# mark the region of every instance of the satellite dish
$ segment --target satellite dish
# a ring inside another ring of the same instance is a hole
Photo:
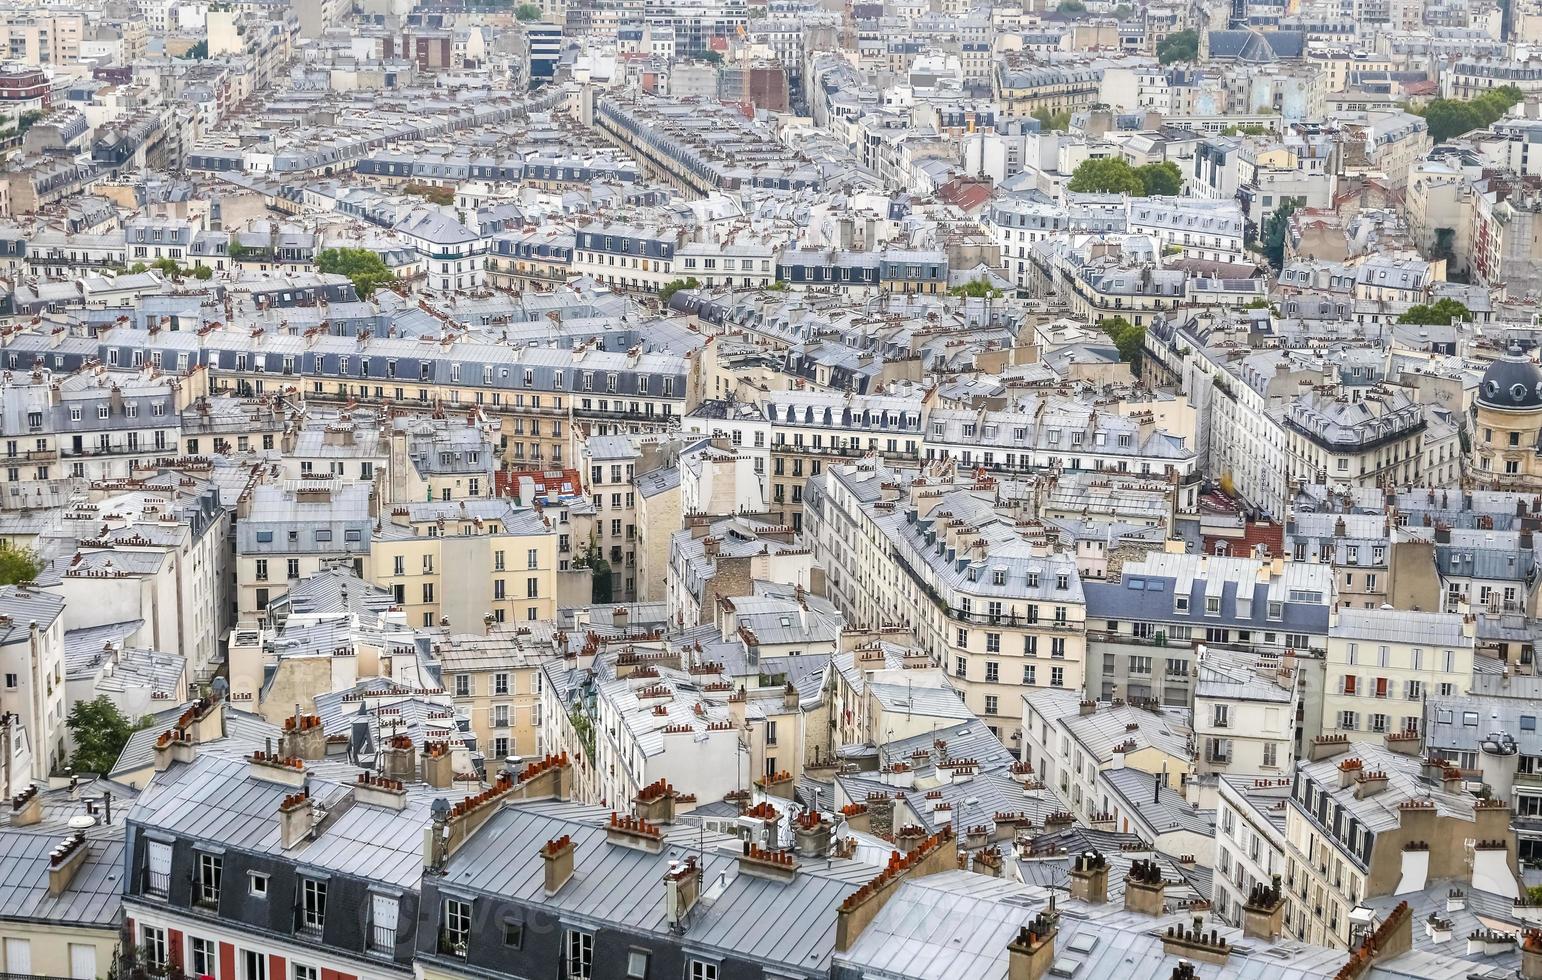
[[[228,693],[229,689],[229,684],[225,677],[216,676],[212,681],[210,685],[213,695],[218,699],[224,699]]]
[[[78,815],[69,818],[67,825],[70,829],[81,830],[89,828],[96,824],[96,818],[85,815]]]
[[[431,805],[431,815],[435,821],[443,821],[448,819],[451,809],[451,805],[447,799],[441,797],[435,799]]]

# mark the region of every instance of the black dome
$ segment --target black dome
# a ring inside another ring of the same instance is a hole
[[[1476,400],[1481,406],[1508,411],[1542,410],[1542,369],[1525,354],[1514,350],[1493,362],[1486,371],[1480,384]]]

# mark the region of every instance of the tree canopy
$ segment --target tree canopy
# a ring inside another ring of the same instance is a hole
[[[990,282],[983,278],[979,278],[962,285],[951,288],[948,292],[955,296],[973,298],[999,298],[1004,295],[1002,290],[992,286]]]
[[[539,21],[542,15],[541,9],[537,4],[525,3],[517,7],[515,11],[515,15],[517,19],[524,22]]]
[[[701,284],[694,276],[683,279],[675,279],[665,284],[659,291],[659,296],[662,302],[667,305],[671,297],[681,289],[695,289],[700,288]]]
[[[1069,191],[1081,193],[1121,193],[1133,196],[1142,196],[1146,193],[1144,182],[1128,163],[1118,158],[1087,159],[1077,167],[1067,185]]]
[[[1099,325],[1114,343],[1119,352],[1121,360],[1131,364],[1134,371],[1138,372],[1139,361],[1143,347],[1145,328],[1133,325],[1122,316],[1101,320]]]
[[[1285,247],[1289,224],[1290,215],[1300,206],[1299,202],[1293,198],[1284,200],[1278,208],[1265,220],[1263,232],[1263,248],[1266,258],[1275,270],[1283,268]]]
[[[1197,30],[1185,30],[1169,34],[1157,44],[1156,52],[1160,63],[1164,65],[1176,62],[1191,62],[1197,60],[1199,39]]]
[[[1182,193],[1183,175],[1177,164],[1170,161],[1158,162],[1136,168],[1135,172],[1142,181],[1147,196],[1174,196]]]
[[[363,248],[330,248],[318,253],[316,260],[317,270],[322,273],[344,275],[352,281],[360,299],[367,299],[379,288],[394,282],[395,277],[377,253]]]
[[[1432,100],[1419,111],[1426,121],[1432,140],[1437,144],[1491,124],[1503,116],[1508,109],[1522,100],[1522,93],[1515,86],[1500,86],[1468,101],[1440,98]]]
[[[31,549],[19,547],[0,541],[0,585],[11,585],[32,582],[41,570],[42,564],[36,552]]]
[[[1411,307],[1399,316],[1398,322],[1404,324],[1443,325],[1450,324],[1453,319],[1472,320],[1471,311],[1461,302],[1448,298],[1443,298],[1432,304],[1420,304]]]
[[[137,723],[131,722],[106,695],[91,700],[76,702],[65,722],[77,747],[70,763],[77,772],[106,773],[112,768],[132,733],[148,724],[149,718],[142,719]]]
[[[1178,195],[1182,188],[1182,172],[1175,163],[1167,162],[1149,164],[1136,168],[1119,158],[1088,159],[1078,166],[1067,185],[1069,191],[1081,193],[1123,193],[1131,196]]]

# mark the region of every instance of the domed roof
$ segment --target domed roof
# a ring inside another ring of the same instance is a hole
[[[1490,408],[1512,411],[1542,410],[1542,369],[1525,354],[1516,348],[1512,348],[1506,355],[1494,361],[1486,371],[1480,384],[1477,399],[1479,405]]]

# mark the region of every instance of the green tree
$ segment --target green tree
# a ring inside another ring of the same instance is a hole
[[[17,127],[19,134],[24,134],[34,125],[46,117],[46,112],[39,110],[29,110],[22,113],[18,118]]]
[[[1177,62],[1189,62],[1196,61],[1198,57],[1199,38],[1196,30],[1185,30],[1169,34],[1158,43],[1156,51],[1160,63],[1165,65]]]
[[[1182,190],[1183,180],[1182,172],[1175,162],[1166,161],[1144,165],[1134,170],[1144,186],[1144,193],[1148,196],[1160,195],[1173,196],[1180,194]]]
[[[142,262],[137,262],[127,270],[131,274],[136,274],[148,271],[148,266]]]
[[[199,60],[208,58],[208,44],[206,40],[200,40],[181,55],[182,59]]]
[[[539,21],[542,15],[540,7],[534,4],[526,3],[516,8],[515,15],[518,20],[525,22]]]
[[[1430,249],[1430,258],[1434,260],[1443,260],[1449,263],[1453,263],[1455,259],[1455,229],[1448,227],[1436,227],[1434,231],[1435,239]]]
[[[191,275],[198,280],[209,280],[213,276],[213,271],[210,267],[201,265],[194,267],[191,271]]]
[[[1001,298],[1004,294],[1001,290],[991,285],[989,281],[983,278],[978,278],[960,286],[952,287],[949,291],[951,295],[970,298]]]
[[[688,277],[684,279],[675,279],[665,284],[659,291],[659,297],[663,304],[667,305],[674,294],[683,289],[695,289],[700,288],[701,284],[695,277]]]
[[[344,275],[352,281],[360,298],[367,299],[379,288],[395,282],[395,277],[377,253],[363,248],[330,248],[318,253],[316,260],[317,270],[322,273]]]
[[[227,253],[230,258],[238,260],[249,254],[254,250],[240,243],[236,238],[232,237],[229,241],[227,247]]]
[[[103,695],[91,700],[77,702],[69,713],[66,723],[76,745],[76,750],[71,759],[71,766],[78,772],[105,774],[112,768],[132,733],[153,723],[148,716],[137,723],[131,722],[109,698]]]
[[[717,65],[723,62],[723,56],[720,52],[709,50],[703,53],[702,60],[709,64]]]
[[[1124,318],[1115,316],[1101,321],[1099,325],[1114,343],[1122,360],[1132,365],[1132,370],[1139,374],[1139,362],[1143,346],[1145,331],[1144,327],[1134,325]]]
[[[1116,158],[1087,159],[1077,167],[1067,185],[1069,191],[1081,193],[1122,193],[1141,197],[1146,191],[1146,186],[1140,175],[1124,160]]]
[[[1425,119],[1432,141],[1440,143],[1491,124],[1502,117],[1510,108],[1521,101],[1522,93],[1515,86],[1500,86],[1470,100],[1434,99],[1418,111]]]
[[[33,582],[43,566],[37,553],[29,548],[18,547],[5,542],[0,542],[0,585],[12,585]]]
[[[1050,131],[1063,131],[1069,129],[1070,117],[1070,112],[1053,113],[1046,109],[1041,108],[1032,113],[1033,118],[1039,121],[1043,130]]]
[[[1472,320],[1471,310],[1459,301],[1448,298],[1443,298],[1432,304],[1420,304],[1411,307],[1399,316],[1398,322],[1404,324],[1443,325],[1451,323],[1453,319]]]
[[[1294,198],[1284,200],[1281,204],[1264,223],[1263,238],[1263,250],[1267,259],[1273,268],[1277,270],[1283,268],[1285,246],[1288,230],[1290,216],[1300,205]]]
[[[1061,0],[1056,9],[1060,14],[1078,14],[1086,11],[1086,5],[1080,0]]]
[[[168,277],[180,277],[182,273],[181,267],[174,259],[168,258],[159,258],[154,261],[151,267]]]

